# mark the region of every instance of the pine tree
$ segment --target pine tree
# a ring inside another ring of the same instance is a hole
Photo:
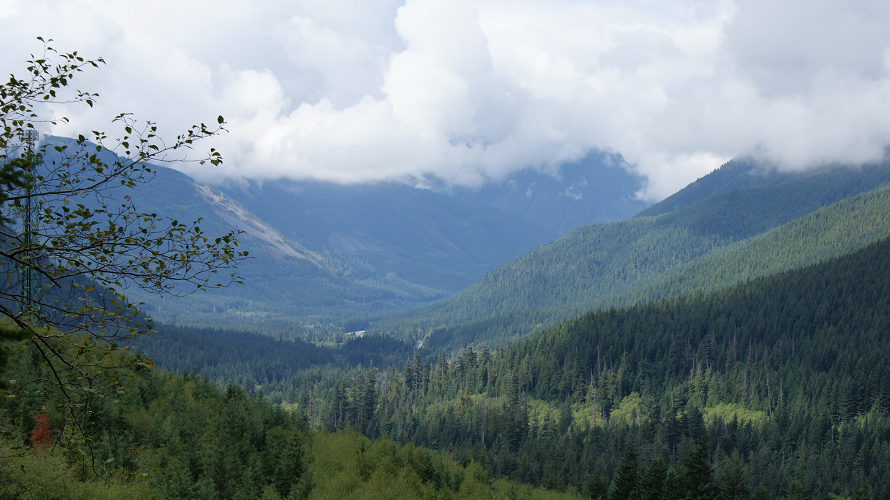
[[[795,477],[791,482],[787,490],[786,499],[789,500],[805,500],[810,498],[810,495],[803,483],[799,477]]]
[[[686,498],[693,500],[713,500],[717,498],[717,489],[714,484],[713,477],[713,469],[708,459],[709,446],[707,437],[703,432],[698,445],[690,454],[684,462],[685,469],[685,477],[683,483]]]
[[[720,492],[719,497],[722,500],[749,500],[751,497],[750,491],[745,484],[744,472],[742,464],[738,457],[734,456],[724,468],[720,474],[719,483],[719,488]]]
[[[770,500],[770,498],[764,486],[763,485],[759,485],[753,496],[754,500]]]
[[[31,331],[23,329],[13,329],[0,327],[0,374],[1,376],[9,363],[11,350],[9,346],[5,344],[8,342],[12,342],[25,340],[31,337]],[[0,389],[6,389],[9,385],[5,377],[0,379]]]
[[[589,476],[585,488],[585,494],[592,500],[606,500],[608,497],[608,486],[605,479],[597,467]]]
[[[614,479],[611,493],[609,497],[610,500],[639,500],[638,481],[638,459],[635,447],[632,443],[629,447],[624,461],[620,467]]]
[[[668,470],[664,462],[659,458],[654,460],[641,476],[640,481],[640,500],[663,500],[666,496],[666,483]]]
[[[362,429],[367,432],[370,424],[374,416],[377,405],[377,393],[376,370],[372,365],[367,369],[363,387],[364,393],[362,397]]]
[[[195,489],[196,485],[190,476],[188,468],[184,461],[180,460],[171,465],[164,487],[166,498],[175,499],[188,499],[195,497]]]
[[[852,491],[850,496],[852,500],[874,500],[874,493],[871,487],[864,476],[860,476],[858,486]]]
[[[507,431],[507,443],[511,452],[515,452],[519,447],[525,430],[518,385],[515,375],[511,374],[507,377],[506,398],[505,412]]]
[[[344,425],[344,419],[347,418],[348,410],[348,404],[347,393],[344,382],[341,378],[334,389],[334,399],[331,405],[331,415],[330,420],[332,429],[337,430],[342,429]]]

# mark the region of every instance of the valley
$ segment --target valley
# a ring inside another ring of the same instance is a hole
[[[5,78],[0,93],[0,500],[470,500],[890,500],[890,34],[890,10],[877,2],[800,4],[785,2],[492,2],[444,0],[238,3],[8,2],[0,4]],[[36,35],[49,27],[61,41]]]
[[[308,344],[256,335],[250,345],[238,343],[239,334],[168,327],[170,338],[151,338],[143,346],[174,371],[196,369],[222,384],[232,380],[302,416],[311,427],[332,430],[354,429],[370,437],[384,435],[400,444],[446,450],[454,459],[483,464],[494,477],[602,498],[618,481],[633,449],[643,477],[652,473],[651,498],[668,498],[666,491],[683,489],[698,449],[710,455],[713,487],[759,498],[782,498],[792,487],[808,491],[851,491],[865,483],[876,499],[890,494],[881,478],[890,458],[886,413],[890,399],[883,333],[890,318],[888,240],[890,233],[890,163],[830,168],[793,175],[755,171],[740,160],[727,165],[630,219],[580,227],[487,273],[478,282],[435,305],[368,322],[363,339],[334,333]],[[171,338],[189,339],[190,348],[167,348]],[[262,352],[291,350],[295,354],[279,358]]]
[[[342,186],[292,182],[219,188],[197,184],[176,171],[154,166],[152,180],[132,191],[127,201],[171,219],[197,219],[208,232],[240,230],[239,245],[253,256],[237,269],[244,284],[175,299],[130,289],[126,295],[154,319],[155,334],[137,337],[128,349],[147,354],[156,368],[133,367],[119,423],[108,427],[115,410],[102,405],[91,432],[103,432],[101,457],[129,457],[123,467],[162,470],[151,489],[176,498],[199,494],[203,487],[234,496],[220,477],[239,477],[234,484],[260,495],[258,471],[282,466],[291,471],[263,491],[307,497],[380,489],[378,476],[405,482],[401,488],[439,498],[469,490],[494,496],[522,491],[525,498],[614,498],[633,467],[633,487],[642,498],[684,498],[699,487],[743,498],[792,498],[791,492],[869,491],[874,499],[890,495],[882,476],[890,463],[890,391],[885,332],[890,322],[890,162],[785,174],[741,159],[733,160],[652,207],[634,206],[632,178],[620,180],[609,210],[602,199],[586,210],[575,204],[598,192],[571,191],[594,184],[574,171],[547,181],[522,177],[475,192],[440,192],[397,184]],[[215,450],[197,455],[175,450],[149,424],[182,403],[195,415],[223,407],[223,420],[187,423],[188,414],[177,414],[176,440]],[[369,474],[365,461],[328,463],[323,451],[335,448],[373,454],[390,466]],[[180,430],[205,425],[234,430],[221,441],[203,441]],[[22,356],[12,370],[26,378],[42,370]],[[573,215],[606,218],[572,228],[557,224]],[[550,193],[550,199],[511,195],[533,185]],[[249,443],[251,436],[280,435],[288,445]],[[114,447],[133,439],[145,443],[135,455]],[[238,447],[271,454],[268,463],[235,451]],[[608,166],[601,156],[586,167],[589,178]],[[29,408],[40,401],[31,395],[6,407]],[[256,419],[278,422],[274,430],[257,423]],[[355,476],[329,476],[330,467]]]

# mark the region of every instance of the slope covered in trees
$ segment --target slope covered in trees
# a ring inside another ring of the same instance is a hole
[[[242,230],[239,249],[248,250],[252,258],[240,266],[246,283],[210,296],[196,295],[169,301],[132,289],[128,294],[134,302],[145,302],[152,316],[161,321],[192,326],[232,327],[280,335],[295,330],[292,325],[311,326],[356,318],[373,320],[441,300],[471,283],[488,270],[559,234],[554,227],[533,221],[521,214],[479,192],[468,192],[459,197],[397,183],[352,186],[306,181],[286,181],[220,189],[198,185],[184,173],[153,164],[146,176],[151,182],[139,183],[130,191],[112,194],[108,199],[169,220],[190,221],[201,219],[200,227],[210,235],[235,228]],[[580,199],[560,195],[563,187],[555,178],[539,173],[526,176],[531,184],[541,176],[557,183],[528,201],[549,198],[547,214],[551,218],[579,211],[559,224],[584,220],[584,215],[598,214],[596,221],[631,215],[645,203],[618,200],[632,194],[640,182],[621,168],[586,165],[575,177],[610,171],[611,198],[575,195]],[[46,135],[43,139],[47,166],[66,163],[54,148],[75,148],[76,140]],[[96,151],[96,158],[111,164],[119,158],[105,148]],[[78,202],[95,210],[95,200],[87,197]],[[589,196],[598,192],[592,184],[585,191]]]
[[[578,494],[551,491],[492,477],[485,467],[468,458],[455,462],[454,457],[418,447],[398,445],[385,439],[373,442],[353,432],[332,434],[310,430],[300,415],[271,404],[258,395],[250,396],[235,384],[222,389],[202,377],[173,375],[142,367],[124,377],[114,397],[100,401],[87,427],[69,428],[52,401],[40,392],[3,398],[0,410],[0,498],[58,500],[85,499],[261,499],[404,498],[456,499],[465,498],[578,499]],[[15,349],[20,355],[10,375],[24,377],[42,369],[25,347]]]
[[[714,195],[747,188],[773,186],[806,175],[804,172],[783,172],[766,163],[760,162],[749,156],[741,156],[731,160],[717,169],[691,183],[676,193],[653,205],[639,212],[636,217],[656,216],[696,204]]]
[[[870,191],[890,181],[890,162],[853,169],[842,167],[823,170],[776,185],[743,189],[714,195],[703,202],[655,217],[641,217],[609,224],[585,226],[548,245],[541,246],[487,274],[475,284],[442,303],[376,324],[374,330],[399,335],[423,338],[433,327],[479,335],[478,340],[504,340],[598,307],[629,304],[703,286],[724,286],[747,279],[744,266],[740,273],[727,272],[727,258],[732,262],[757,261],[761,274],[781,271],[855,249],[886,234],[886,220],[878,214],[866,221],[847,205],[827,210],[822,219],[802,222],[806,230],[793,226],[786,231],[776,228],[851,196]],[[468,338],[461,341],[435,340],[433,345],[451,348],[475,340]],[[782,248],[767,258],[764,245],[755,242],[758,235],[774,243],[767,251]],[[861,201],[873,212],[885,199],[879,196]],[[813,231],[827,246],[809,246],[807,231]],[[709,259],[724,251],[728,257]]]
[[[871,490],[876,498],[890,498],[890,491],[881,480],[890,466],[890,366],[885,359],[890,319],[890,240],[886,239],[837,259],[761,278],[725,290],[692,294],[584,315],[511,345],[492,348],[475,342],[448,359],[444,352],[428,358],[391,339],[358,339],[333,348],[209,330],[179,329],[142,345],[162,363],[179,370],[197,366],[218,382],[234,378],[245,382],[248,395],[233,386],[223,392],[213,383],[193,376],[148,378],[142,373],[126,383],[117,404],[110,401],[95,414],[95,427],[84,431],[100,461],[113,457],[118,475],[157,468],[146,484],[123,484],[172,498],[199,495],[199,487],[223,496],[286,497],[271,479],[278,459],[302,468],[287,494],[319,497],[377,495],[388,487],[434,498],[558,494],[530,490],[534,486],[591,496],[666,498],[724,495],[800,498]],[[671,293],[706,285],[721,276],[714,269],[768,274],[847,251],[885,234],[889,190],[881,189],[840,202],[707,256],[722,265],[689,264],[672,285]],[[37,394],[4,401],[4,412],[20,446],[39,422],[13,418],[17,408],[26,416],[39,414],[42,398]],[[269,447],[278,412],[290,419],[291,442],[300,443],[302,458],[294,463]],[[62,470],[49,459],[19,457],[9,464],[31,463],[30,472],[14,475],[0,486],[19,493],[29,481],[47,481],[39,470]],[[372,442],[353,434],[318,434],[300,426],[303,420],[322,430],[354,430],[392,439]],[[229,405],[247,425],[225,440]],[[746,257],[772,256],[769,267],[745,268]],[[18,371],[40,370],[39,363],[18,355]],[[261,393],[289,403],[275,411],[259,397]],[[204,457],[241,454],[218,463],[241,468],[236,473]],[[412,445],[442,450],[461,465],[424,450],[414,451]],[[85,492],[99,487],[78,476],[73,478]],[[793,240],[811,253],[796,253],[785,247]],[[214,473],[235,479],[218,482]]]
[[[649,284],[582,303],[502,314],[491,318],[450,327],[435,328],[424,341],[424,345],[432,349],[444,348],[449,351],[463,345],[481,342],[496,343],[515,340],[534,330],[561,320],[576,317],[588,311],[617,306],[624,307],[643,302],[701,290],[705,291],[719,289],[738,283],[819,262],[848,253],[890,235],[890,188],[885,187],[844,200],[792,221],[778,228],[712,252],[700,258],[674,268]]]
[[[464,348],[454,359],[410,357],[402,370],[367,368],[365,376],[331,386],[313,386],[313,412],[306,416],[314,425],[333,428],[354,427],[371,435],[386,434],[398,440],[466,453],[486,464],[492,473],[536,484],[592,491],[612,480],[617,488],[632,443],[640,460],[639,478],[662,474],[650,487],[667,488],[661,499],[685,488],[736,488],[770,497],[850,492],[865,485],[879,498],[890,498],[886,475],[890,462],[890,337],[890,240],[885,240],[838,259],[760,279],[722,291],[702,293],[585,315],[493,352],[484,345]],[[630,481],[642,489],[643,479]]]

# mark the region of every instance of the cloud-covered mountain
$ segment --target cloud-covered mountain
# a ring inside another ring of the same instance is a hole
[[[146,303],[147,311],[157,319],[195,324],[240,325],[279,331],[291,331],[308,323],[329,323],[353,318],[378,318],[440,300],[464,288],[490,270],[588,220],[609,220],[631,216],[645,204],[634,199],[632,194],[642,187],[642,179],[631,176],[613,162],[615,156],[600,156],[565,168],[560,177],[532,172],[511,178],[498,190],[454,193],[450,194],[393,182],[359,185],[343,185],[314,181],[290,181],[238,184],[221,189],[197,183],[183,173],[164,167],[153,167],[154,179],[131,190],[122,188],[109,193],[121,200],[127,195],[138,210],[182,221],[201,220],[200,227],[212,238],[233,229],[243,231],[239,245],[254,257],[239,268],[246,284],[181,298],[157,297],[130,287],[126,294],[134,301]],[[45,140],[52,145],[71,144],[71,139],[49,137]],[[508,196],[520,183],[526,192],[515,200]],[[106,161],[111,161],[111,154],[103,150]]]
[[[7,75],[25,67],[23,60],[42,49],[35,36],[54,37],[57,49],[105,59],[107,66],[75,76],[75,87],[102,95],[93,108],[51,109],[72,119],[53,130],[61,136],[107,129],[109,119],[124,111],[158,123],[165,138],[193,123],[226,116],[231,132],[214,143],[229,161],[220,169],[179,167],[203,183],[225,178],[323,180],[345,183],[435,178],[451,186],[479,187],[527,170],[544,171],[597,150],[620,151],[633,169],[648,180],[643,196],[658,201],[741,152],[752,150],[786,170],[799,170],[830,162],[860,162],[880,159],[890,133],[890,65],[888,61],[890,5],[874,0],[814,3],[801,1],[723,0],[708,2],[593,1],[575,2],[533,2],[482,0],[379,0],[218,2],[157,0],[152,7],[104,0],[77,3],[35,0],[26,3],[8,2],[0,10],[0,63]]]
[[[607,224],[592,224],[580,227],[554,242],[540,246],[493,270],[466,289],[439,303],[375,325],[376,332],[390,333],[408,332],[421,338],[437,326],[427,346],[452,348],[469,343],[505,341],[592,309],[618,305],[623,306],[697,290],[720,288],[752,277],[775,273],[845,253],[890,235],[890,218],[886,217],[890,197],[885,187],[890,181],[890,160],[856,167],[836,166],[805,174],[786,174],[742,158],[731,162],[636,217]]]

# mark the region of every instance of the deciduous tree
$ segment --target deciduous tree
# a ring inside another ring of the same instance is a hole
[[[116,139],[96,130],[89,138],[81,135],[67,145],[56,142],[39,146],[35,132],[40,126],[66,124],[69,119],[57,116],[64,105],[92,107],[99,95],[72,89],[72,80],[82,71],[101,67],[103,59],[85,59],[76,52],[60,52],[50,46],[51,40],[38,39],[44,44],[41,56],[29,58],[25,77],[12,76],[0,86],[0,274],[0,340],[25,339],[43,362],[32,380],[19,380],[6,396],[35,395],[56,398],[68,430],[77,430],[90,415],[90,400],[119,391],[118,370],[151,361],[119,347],[151,329],[150,321],[124,296],[128,287],[138,287],[153,293],[179,295],[227,285],[239,280],[234,268],[247,254],[238,250],[237,232],[209,238],[200,228],[200,221],[186,223],[139,211],[126,192],[153,179],[156,162],[191,161],[186,154],[200,141],[224,132],[224,118],[220,117],[212,125],[198,124],[165,141],[154,122],[139,122],[126,112],[112,118],[112,126],[120,129]],[[223,157],[212,148],[197,161],[219,165]]]

